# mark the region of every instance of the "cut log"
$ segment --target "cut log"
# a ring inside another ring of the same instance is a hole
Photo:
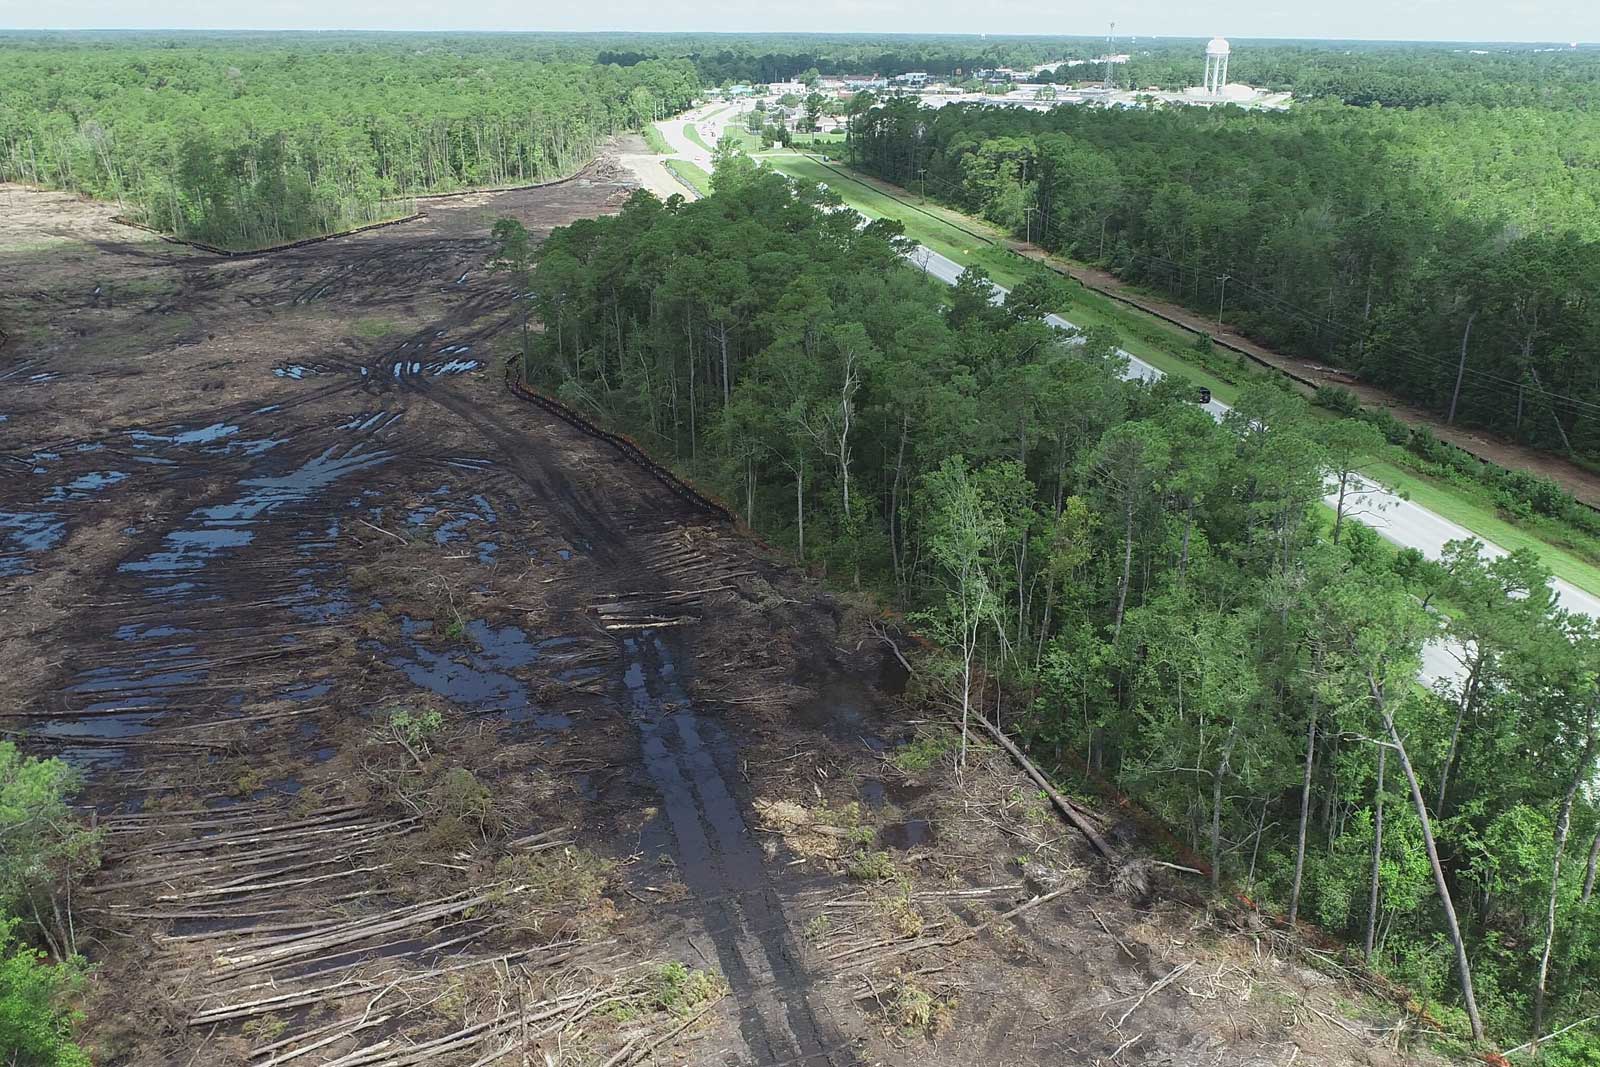
[[[1046,794],[1063,817],[1086,838],[1091,845],[1109,862],[1117,863],[1119,858],[1082,812],[1055,789],[1044,775],[1009,738],[980,714],[976,720]]]

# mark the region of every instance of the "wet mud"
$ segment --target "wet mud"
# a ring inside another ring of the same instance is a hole
[[[637,939],[724,976],[740,1063],[854,1063],[849,1041],[817,997],[785,915],[784,876],[749,830],[739,739],[689,692],[699,635],[630,622],[655,617],[651,591],[716,587],[720,572],[775,572],[769,562],[660,547],[677,533],[711,521],[593,439],[505,392],[490,357],[509,320],[505,287],[482,270],[490,212],[519,213],[537,229],[616,206],[627,190],[601,182],[437,205],[423,227],[397,227],[241,263],[138,242],[76,249],[74,269],[57,271],[51,304],[35,303],[34,356],[7,350],[0,449],[8,474],[0,501],[0,576],[9,605],[5,647],[27,654],[4,721],[35,751],[79,764],[113,843],[103,880],[132,886],[117,908],[146,916],[164,945],[265,944],[292,905],[272,884],[336,901],[365,879],[385,878],[384,852],[405,849],[416,820],[385,818],[341,789],[379,708],[399,705],[444,709],[451,720],[551,754],[596,749],[609,766],[540,789],[576,788],[582,803],[560,814],[591,847],[615,854],[603,822],[654,808],[652,856],[678,871],[687,894],[675,909],[697,933]],[[476,937],[472,923],[447,923],[417,936],[359,941],[315,961],[320,974],[400,960],[417,969]],[[160,1062],[199,1036],[185,1028],[130,1038],[131,1062]],[[306,980],[293,956],[259,969],[201,968],[226,991],[246,975]],[[218,870],[232,874],[163,903],[136,888]],[[350,335],[344,318],[371,315],[381,339]],[[297,847],[324,834],[342,843],[337,858]],[[601,616],[590,605],[620,595],[637,610]],[[0,255],[0,276],[27,271],[30,257]],[[188,319],[180,329],[138,330],[173,315]],[[149,833],[193,842],[149,849]],[[678,597],[672,620],[704,614]],[[386,903],[404,902],[404,886],[383,884]],[[690,952],[688,937],[713,948],[708,962]],[[147,865],[155,853],[174,874],[158,878]]]
[[[91,961],[86,1037],[101,1063],[404,1067],[501,1062],[795,1064],[1284,1062],[1321,1039],[1228,992],[1278,980],[1246,951],[1201,949],[1190,907],[1110,900],[1085,851],[1005,760],[981,749],[957,776],[948,737],[895,707],[908,678],[856,611],[606,441],[506,388],[497,367],[518,329],[505,280],[483,270],[496,217],[518,217],[534,233],[618,208],[631,190],[599,174],[557,186],[431,202],[425,219],[252,259],[207,256],[116,225],[107,206],[19,190],[0,227],[0,649],[0,734],[85,771],[84,811],[103,835],[105,860],[78,903]],[[1141,1043],[1105,1023],[1175,964],[1205,951],[1206,995],[1235,1014],[1198,1023],[1185,991],[1169,988],[1141,1007]],[[664,981],[677,966],[710,976],[691,1005],[672,1001]],[[1016,920],[998,921],[1044,885],[1069,896]]]

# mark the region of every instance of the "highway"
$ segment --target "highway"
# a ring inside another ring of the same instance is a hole
[[[1345,518],[1367,525],[1388,541],[1400,547],[1417,549],[1430,559],[1440,559],[1446,542],[1475,538],[1485,545],[1485,553],[1497,557],[1507,554],[1503,548],[1375,483],[1357,478],[1357,488],[1345,496]],[[717,113],[717,105],[708,105],[656,125],[678,156],[711,170],[710,154],[684,136],[684,123],[692,121],[708,144],[715,144],[725,125],[739,114],[737,106]],[[1422,680],[1430,685],[1440,680],[1456,681],[1464,675],[1459,656],[1443,642],[1432,642],[1423,649]],[[929,276],[953,286],[965,268],[953,259],[919,244],[906,257]],[[1552,580],[1561,606],[1572,612],[1600,619],[1600,598],[1559,579]],[[1161,378],[1164,372],[1122,349],[1118,350],[1127,361],[1127,378],[1151,381]],[[1215,398],[1203,407],[1219,421],[1232,409]],[[1077,329],[1073,322],[1053,313],[1044,320],[1060,329]],[[1323,498],[1330,508],[1338,506],[1336,487]],[[993,299],[1001,301],[1008,291],[995,283]]]
[[[1477,537],[1485,546],[1485,553],[1496,557],[1506,555],[1505,550],[1436,514],[1373,483],[1360,480],[1357,490],[1346,495],[1345,510],[1346,518],[1363,523],[1397,546],[1417,549],[1430,559],[1439,559],[1447,542]],[[1441,679],[1454,681],[1462,677],[1462,667],[1456,654],[1443,642],[1432,642],[1423,649],[1422,679],[1430,685]],[[920,244],[907,257],[930,276],[953,285],[964,269],[960,264]],[[1594,618],[1600,617],[1600,599],[1558,578],[1552,582],[1562,608]],[[1123,350],[1118,350],[1128,361],[1127,377],[1153,381],[1163,376],[1163,372]],[[1219,420],[1232,409],[1214,398],[1204,408]],[[1061,329],[1076,329],[1070,321],[1052,313],[1045,321]],[[1329,507],[1337,507],[1337,491],[1324,496]],[[995,284],[995,300],[1002,300],[1007,290]]]

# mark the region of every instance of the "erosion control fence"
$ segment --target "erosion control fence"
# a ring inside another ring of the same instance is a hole
[[[729,509],[688,484],[649,456],[646,452],[629,438],[606,430],[560,402],[528,386],[519,380],[514,369],[508,365],[505,378],[508,389],[520,398],[533,403],[587,434],[614,447],[627,459],[646,471],[676,496],[697,509],[735,525],[735,517]]]
[[[283,244],[248,250],[231,250],[201,242],[173,236],[155,228],[118,216],[111,221],[157,235],[163,241],[186,246],[227,258],[244,258],[286,251],[316,244],[372,230],[416,221],[426,217],[426,212],[417,212],[403,217],[376,222],[335,233],[307,238]]]

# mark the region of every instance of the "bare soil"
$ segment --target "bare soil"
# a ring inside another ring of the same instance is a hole
[[[901,693],[905,678],[866,614],[678,497],[612,449],[506,391],[493,353],[514,327],[505,282],[483,271],[492,221],[514,215],[536,232],[618,208],[632,188],[600,169],[557,186],[429,202],[426,219],[270,256],[224,260],[112,224],[109,208],[53,194],[0,189],[0,324],[12,337],[0,365],[0,729],[83,767],[106,860],[75,909],[80,948],[94,963],[84,1036],[101,1064],[395,1067],[417,1064],[1382,1064],[1425,1060],[1409,1018],[1246,915],[1209,907],[1193,881],[1128,854],[1112,868],[1091,854],[1000,752],[979,744],[959,775],[948,729],[909,725],[942,713]]]

